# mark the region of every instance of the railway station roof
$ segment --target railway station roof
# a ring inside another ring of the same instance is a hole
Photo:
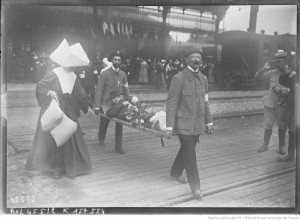
[[[76,5],[104,6],[158,6],[169,7],[180,8],[184,10],[196,11],[202,13],[209,13],[217,16],[221,19],[223,19],[225,15],[227,10],[231,5],[224,5],[224,0],[222,5],[214,5],[221,1],[215,0],[189,0],[185,1],[175,0],[109,0],[111,1],[103,0],[89,0],[85,1],[79,0],[46,0],[3,0],[5,3],[20,4],[27,4],[50,5],[63,5],[67,6]]]

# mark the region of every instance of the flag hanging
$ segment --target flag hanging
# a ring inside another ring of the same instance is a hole
[[[122,22],[121,26],[121,30],[123,35],[125,34],[124,31],[124,24]]]
[[[130,35],[134,34],[133,33],[133,29],[131,24],[130,29]]]
[[[105,35],[108,30],[108,26],[106,22],[103,22],[103,32]]]
[[[121,34],[120,27],[120,23],[118,21],[117,25],[117,29],[119,36]]]
[[[129,38],[129,34],[128,27],[126,24],[125,29],[125,33]]]
[[[113,36],[115,36],[114,29],[114,27],[112,23],[110,23],[110,31]]]
[[[93,30],[93,29],[90,25],[91,34],[94,40],[95,38],[96,40],[97,36]]]

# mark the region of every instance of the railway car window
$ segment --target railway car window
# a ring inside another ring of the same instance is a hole
[[[270,56],[271,52],[271,45],[268,43],[264,43],[263,48],[263,55],[266,56]]]

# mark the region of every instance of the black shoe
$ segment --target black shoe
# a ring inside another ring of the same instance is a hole
[[[261,146],[258,150],[258,152],[264,152],[268,150],[268,146],[265,142],[262,146],[262,148]]]
[[[178,182],[183,184],[188,183],[187,179],[181,176],[179,177],[171,177],[177,180]]]
[[[124,150],[122,149],[117,149],[115,150],[121,154],[125,154]]]
[[[106,145],[103,140],[99,140],[99,145],[103,146],[107,146]]]
[[[196,200],[201,200],[203,197],[203,195],[200,190],[195,190],[197,191],[193,191],[193,195]]]

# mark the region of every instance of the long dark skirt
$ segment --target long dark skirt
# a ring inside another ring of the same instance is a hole
[[[46,108],[42,108],[39,116],[36,130],[31,149],[29,153],[25,169],[32,171],[39,171],[52,172],[56,171],[65,172],[67,176],[72,177],[82,174],[89,173],[92,167],[89,155],[85,144],[80,126],[78,125],[76,132],[73,135],[64,145],[58,148],[50,132],[43,132],[41,126],[40,120],[43,113],[45,112]],[[61,107],[64,112],[69,118],[78,123],[77,116],[72,106],[67,103],[65,105],[61,105]]]

